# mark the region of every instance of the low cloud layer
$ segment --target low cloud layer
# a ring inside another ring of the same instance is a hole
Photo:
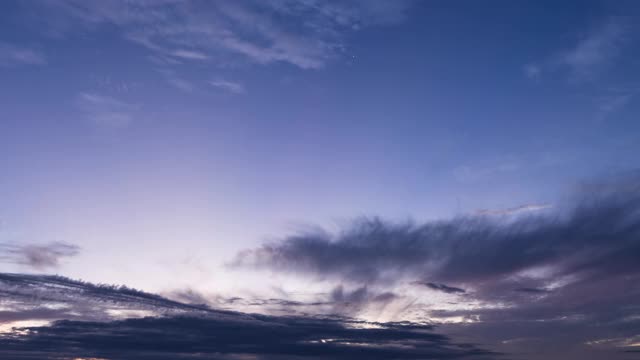
[[[264,246],[239,253],[232,265],[237,267],[263,269],[352,284],[365,284],[392,291],[402,297],[408,284],[433,296],[446,296],[448,302],[432,305],[418,303],[411,308],[414,316],[418,307],[426,320],[444,323],[460,323],[455,331],[464,333],[479,342],[506,345],[514,351],[535,353],[541,343],[548,347],[552,358],[574,352],[577,359],[592,351],[610,351],[605,357],[618,358],[633,348],[630,341],[640,332],[640,289],[637,284],[640,279],[640,175],[635,173],[604,182],[583,184],[567,199],[572,199],[549,210],[506,217],[474,216],[422,223],[392,223],[379,219],[360,219],[338,232],[318,231],[295,234]],[[598,339],[627,339],[623,341],[597,342]]]
[[[0,324],[21,321],[59,320],[48,326],[33,326],[19,327],[0,335],[0,357],[15,359],[58,359],[81,358],[124,359],[349,359],[492,359],[498,355],[471,344],[457,344],[444,335],[435,333],[432,326],[409,323],[375,323],[334,318],[310,317],[281,317],[217,310],[202,306],[189,305],[121,286],[96,285],[60,277],[16,274],[0,274],[0,292],[5,311],[0,312]],[[341,292],[338,296],[353,296]]]
[[[457,345],[450,342],[447,337],[428,332],[428,328],[406,324],[388,324],[369,329],[347,326],[339,321],[324,319],[274,317],[257,315],[245,316],[238,315],[238,319],[222,319],[207,317],[174,317],[130,319],[111,322],[60,321],[49,327],[36,327],[19,329],[27,335],[0,338],[0,354],[11,357],[17,356],[21,359],[60,359],[72,357],[87,357],[113,359],[347,359],[484,359],[495,358],[494,354],[479,349],[469,344]]]

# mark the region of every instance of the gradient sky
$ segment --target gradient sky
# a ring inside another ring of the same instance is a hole
[[[92,282],[123,284],[163,294],[183,287],[211,294],[261,294],[326,291],[336,285],[335,280],[314,280],[277,271],[266,273],[229,266],[243,249],[254,249],[310,225],[339,230],[360,216],[378,216],[395,222],[412,218],[419,223],[483,214],[542,213],[559,208],[582,182],[614,176],[640,168],[640,124],[638,120],[640,81],[640,3],[633,1],[287,1],[82,1],[10,0],[0,2],[0,252],[0,272],[55,273]],[[386,314],[382,320],[398,320]]]

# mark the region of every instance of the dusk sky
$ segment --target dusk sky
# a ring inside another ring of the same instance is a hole
[[[0,357],[8,359],[459,359],[640,359],[640,38],[640,2],[632,1],[228,0],[10,0],[0,2]]]

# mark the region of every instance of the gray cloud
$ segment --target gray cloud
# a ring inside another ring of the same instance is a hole
[[[437,283],[427,282],[416,281],[411,284],[425,286],[433,290],[440,291],[450,294],[463,293],[467,292],[463,289],[459,288]]]
[[[434,333],[432,326],[412,323],[375,323],[337,318],[309,317],[281,317],[217,310],[202,306],[185,304],[123,286],[97,285],[56,276],[13,274],[0,274],[0,292],[5,310],[0,313],[0,323],[21,320],[60,320],[51,325],[15,329],[8,333],[0,334],[0,357],[15,359],[57,359],[80,358],[137,359],[238,359],[248,357],[258,359],[445,359],[451,358],[488,359],[497,355],[471,344],[455,343],[446,336]],[[133,319],[131,311],[147,310]],[[194,294],[184,294],[188,298],[194,299]],[[349,297],[360,295],[341,295]]]
[[[186,317],[145,318],[106,322],[60,321],[49,327],[35,327],[23,329],[26,335],[0,338],[0,354],[9,358],[34,359],[60,359],[74,357],[89,357],[119,359],[234,359],[242,358],[271,359],[482,359],[495,358],[495,354],[479,349],[471,344],[454,344],[446,337],[428,332],[426,327],[407,324],[379,324],[377,329],[367,329],[348,327],[338,320],[285,317],[274,317],[238,314],[236,318]]]
[[[41,269],[54,268],[60,265],[61,259],[74,256],[78,254],[80,250],[78,246],[70,244],[58,242],[40,245],[36,244],[19,245],[13,244],[0,244],[0,260],[27,266],[37,269]]]
[[[455,334],[464,334],[474,341],[495,346],[502,351],[517,352],[527,359],[552,358],[584,358],[595,351],[599,358],[623,359],[630,345],[599,344],[595,349],[593,339],[619,338],[630,339],[640,331],[640,286],[640,202],[640,173],[636,172],[605,181],[579,185],[567,202],[544,212],[527,213],[517,218],[475,216],[423,223],[391,223],[378,219],[359,219],[336,233],[320,230],[295,234],[264,246],[239,253],[232,266],[269,269],[307,275],[311,278],[327,278],[355,284],[364,283],[394,289],[407,282],[442,293],[463,295],[457,301],[463,306],[437,307],[415,304],[411,312],[422,311],[424,319],[446,323],[448,318],[463,321],[465,325],[446,325]]]
[[[231,265],[245,267],[268,268],[283,271],[295,271],[361,282],[394,282],[406,277],[419,277],[434,282],[478,283],[500,279],[528,271],[547,271],[546,276],[554,278],[588,273],[592,276],[640,271],[636,258],[640,252],[640,182],[635,174],[631,179],[621,180],[602,188],[600,193],[586,195],[566,211],[523,217],[506,222],[484,217],[466,217],[437,222],[394,224],[377,218],[356,220],[351,226],[333,234],[322,230],[292,235],[280,241],[240,253]]]

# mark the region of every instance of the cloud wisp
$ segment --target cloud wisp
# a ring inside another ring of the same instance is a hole
[[[140,0],[108,3],[68,0],[45,5],[50,16],[58,16],[68,29],[79,28],[90,31],[106,25],[119,29],[125,39],[142,46],[152,52],[153,56],[168,64],[175,64],[187,61],[208,62],[213,61],[234,62],[240,58],[258,64],[287,63],[303,69],[315,69],[323,67],[328,61],[338,56],[344,50],[346,34],[368,26],[385,25],[402,21],[410,5],[410,1],[353,1],[348,3],[329,1],[232,1],[210,2],[188,1],[146,1]]]
[[[238,95],[246,93],[246,90],[243,84],[237,82],[225,80],[212,80],[209,84],[213,87],[229,93]]]
[[[0,42],[0,67],[11,67],[31,65],[44,65],[48,63],[44,55],[40,51],[7,43]]]
[[[0,244],[0,261],[4,261],[22,265],[41,270],[54,268],[58,267],[62,259],[75,256],[79,253],[79,247],[75,245],[59,242],[55,242],[41,245],[35,244],[20,245],[12,244]]]
[[[97,126],[109,129],[119,129],[128,127],[133,122],[135,109],[137,109],[136,105],[128,103],[112,97],[90,92],[83,92],[78,95],[77,100],[77,105],[80,110],[84,112],[88,120]]]
[[[580,82],[593,80],[619,56],[627,41],[630,28],[627,19],[619,17],[612,17],[587,32],[572,46],[555,54],[544,61],[525,65],[524,72],[529,79],[538,80],[546,74],[558,71],[568,71],[570,80]]]

